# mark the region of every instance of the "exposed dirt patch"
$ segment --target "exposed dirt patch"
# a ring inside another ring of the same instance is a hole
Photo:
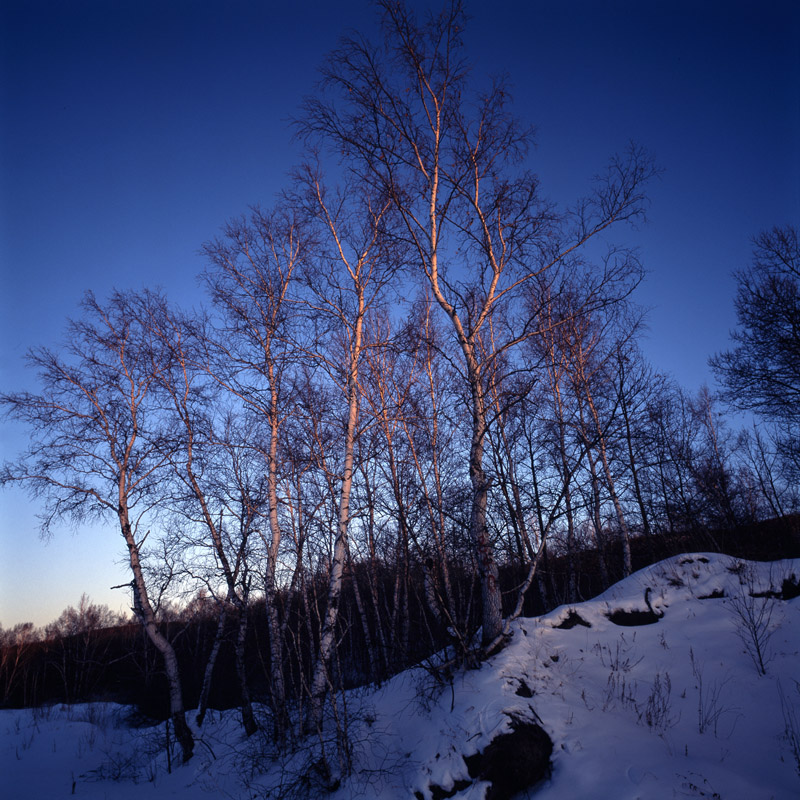
[[[512,719],[512,732],[498,736],[480,753],[464,758],[470,776],[474,779],[489,781],[491,785],[485,795],[486,800],[508,800],[548,776],[550,772],[550,759],[553,748],[552,741],[546,732],[536,723],[517,719]]]
[[[783,580],[782,585],[782,600],[788,600],[793,599],[800,596],[800,582],[795,575],[791,575],[790,577]]]
[[[647,625],[657,623],[662,617],[651,610],[629,610],[617,609],[607,614],[608,619],[616,625],[629,627]]]
[[[515,691],[515,695],[525,698],[529,698],[533,697],[533,692],[524,680],[520,678],[520,684]]]
[[[750,592],[750,596],[756,598],[764,598],[786,600],[790,600],[800,596],[800,584],[794,574],[782,581],[781,590],[776,590],[771,588],[760,592]]]
[[[554,628],[563,629],[571,629],[579,625],[589,628],[591,627],[591,623],[583,619],[574,609],[570,609],[566,617],[557,625],[553,626]]]
[[[446,790],[436,784],[430,784],[429,787],[431,794],[432,800],[445,800],[452,797],[457,793],[467,788],[472,784],[471,780],[462,779],[454,781],[453,789]],[[414,795],[417,800],[424,800],[424,796],[420,791],[415,791]]]

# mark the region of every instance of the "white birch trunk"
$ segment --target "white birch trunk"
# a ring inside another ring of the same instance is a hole
[[[335,641],[335,631],[338,615],[344,565],[347,554],[347,538],[350,512],[349,506],[353,477],[354,451],[359,408],[358,383],[358,365],[362,341],[364,305],[363,293],[359,292],[359,305],[351,348],[347,383],[348,413],[344,445],[344,458],[335,542],[329,580],[327,603],[322,622],[319,647],[311,683],[311,718],[318,728],[322,723],[322,709],[329,678],[329,665]]]
[[[120,482],[120,498],[118,513],[122,533],[128,547],[130,564],[133,576],[134,610],[142,623],[149,638],[162,656],[169,686],[170,712],[176,736],[181,747],[184,764],[191,758],[194,746],[194,739],[186,722],[177,656],[169,640],[160,632],[149,597],[140,561],[139,550],[130,522],[127,505],[124,495],[123,477]]]

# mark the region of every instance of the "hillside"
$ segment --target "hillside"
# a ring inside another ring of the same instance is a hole
[[[757,564],[711,553],[673,557],[637,572],[593,600],[516,622],[510,645],[479,668],[449,674],[432,663],[402,673],[379,687],[348,692],[337,709],[351,743],[351,777],[318,774],[319,740],[297,741],[292,759],[277,759],[264,738],[244,739],[234,711],[211,714],[199,736],[202,741],[192,762],[167,774],[164,725],[137,728],[131,709],[111,703],[0,711],[0,754],[6,797],[32,800],[71,795],[90,798],[309,797],[354,798],[510,798],[536,756],[553,749],[544,779],[519,797],[553,798],[794,798],[800,793],[800,600],[796,599],[800,559]]]

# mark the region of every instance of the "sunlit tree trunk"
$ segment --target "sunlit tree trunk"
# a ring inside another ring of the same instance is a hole
[[[353,342],[347,379],[347,390],[348,412],[343,444],[344,454],[340,491],[336,533],[328,583],[327,601],[322,623],[319,646],[311,684],[311,714],[317,726],[322,725],[322,707],[329,679],[328,669],[333,652],[336,624],[338,616],[344,566],[347,552],[347,538],[350,513],[349,509],[353,477],[353,465],[359,405],[358,376],[358,363],[360,355],[363,329],[364,297],[363,292],[359,294],[359,315],[355,321]]]
[[[276,572],[281,533],[279,514],[280,433],[291,404],[287,387],[291,385],[294,368],[293,356],[297,348],[291,342],[291,318],[286,311],[297,268],[305,258],[306,240],[305,228],[289,203],[268,214],[255,208],[248,219],[235,220],[226,225],[224,238],[205,244],[204,251],[211,264],[204,277],[215,305],[224,312],[224,324],[209,346],[212,358],[208,368],[213,379],[242,405],[256,425],[263,424],[266,430],[265,445],[258,450],[264,459],[267,509],[267,531],[258,525],[258,532],[264,542],[266,557],[262,573],[269,638],[270,687],[275,738],[283,742],[287,721],[283,655],[277,597]]]
[[[354,465],[359,425],[360,394],[359,373],[365,342],[367,315],[373,304],[379,301],[396,267],[394,256],[381,235],[389,202],[359,193],[353,186],[348,193],[328,194],[318,173],[307,167],[299,187],[305,207],[318,226],[321,240],[326,242],[315,270],[307,272],[309,292],[307,305],[317,324],[328,330],[340,344],[338,353],[321,341],[309,352],[342,391],[347,409],[342,446],[342,460],[339,478],[335,535],[328,578],[327,598],[321,621],[319,643],[310,685],[310,703],[311,719],[318,729],[322,725],[323,703],[331,679],[330,666],[334,651],[344,569],[347,556],[351,496],[355,471]]]

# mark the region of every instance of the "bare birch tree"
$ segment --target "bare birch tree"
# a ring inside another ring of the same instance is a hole
[[[259,526],[266,553],[263,577],[269,632],[272,707],[276,737],[282,738],[286,724],[286,691],[283,668],[283,651],[276,582],[277,567],[282,534],[279,516],[282,457],[280,447],[282,429],[292,409],[291,395],[295,350],[292,340],[291,307],[291,289],[297,267],[303,261],[308,243],[301,223],[287,204],[272,212],[253,209],[249,217],[231,221],[225,228],[222,236],[204,245],[204,252],[210,263],[203,277],[214,304],[223,314],[219,330],[206,338],[207,356],[205,365],[213,380],[233,397],[245,416],[267,430],[264,436],[251,436],[247,446],[257,449],[263,459],[265,472],[267,531]]]
[[[69,324],[68,343],[61,354],[42,348],[29,352],[29,363],[38,370],[42,393],[6,394],[0,398],[8,414],[27,425],[32,434],[29,449],[16,463],[4,466],[0,483],[21,482],[45,502],[43,532],[59,519],[114,518],[124,539],[132,576],[133,611],[163,659],[169,686],[170,713],[185,762],[191,758],[194,742],[185,716],[178,663],[174,648],[158,626],[142,561],[144,544],[151,531],[147,528],[148,514],[158,499],[158,485],[167,462],[157,406],[154,402],[157,373],[143,340],[137,298],[116,292],[105,305],[87,293],[82,305],[84,317]]]
[[[326,142],[359,178],[392,200],[401,220],[398,233],[412,250],[418,274],[449,321],[461,355],[462,377],[468,388],[472,433],[468,459],[472,490],[470,527],[481,578],[483,605],[483,645],[488,650],[500,643],[503,626],[498,572],[486,520],[489,483],[484,464],[485,439],[490,418],[487,380],[496,359],[534,332],[526,318],[512,311],[524,284],[564,261],[610,225],[640,217],[644,208],[643,185],[653,172],[651,161],[638,148],[612,160],[606,173],[597,178],[592,192],[570,211],[558,215],[541,197],[537,179],[520,168],[531,139],[531,130],[520,125],[510,111],[508,89],[499,81],[481,95],[469,92],[469,69],[461,51],[465,14],[460,0],[449,2],[441,13],[420,26],[408,6],[387,0],[380,2],[386,46],[378,47],[361,37],[348,38],[328,59],[323,70],[323,94],[308,101],[299,131],[310,139]],[[499,310],[508,329],[488,348],[487,325]]]
[[[236,426],[222,403],[216,381],[211,381],[203,366],[203,318],[189,318],[170,308],[162,298],[147,296],[142,323],[149,335],[158,383],[173,440],[168,454],[178,492],[174,505],[184,519],[197,519],[201,532],[200,541],[189,544],[212,552],[216,579],[220,575],[225,588],[221,598],[220,630],[225,626],[225,606],[232,611],[237,627],[235,654],[239,683],[243,727],[248,737],[257,730],[245,674],[244,647],[248,616],[247,605],[250,590],[247,558],[250,538],[260,514],[259,489],[241,467],[246,458],[241,426]],[[198,723],[202,722],[204,708],[198,712]],[[215,582],[209,587],[217,594]]]
[[[327,598],[321,626],[319,645],[310,686],[311,718],[317,727],[322,723],[323,703],[330,680],[330,663],[334,650],[343,575],[348,549],[348,530],[351,518],[350,502],[355,471],[354,461],[360,424],[360,373],[363,354],[368,339],[365,328],[369,313],[377,308],[385,296],[386,287],[397,270],[397,255],[386,234],[386,220],[389,204],[384,197],[364,193],[360,187],[349,186],[344,190],[332,193],[325,189],[320,173],[309,166],[299,176],[296,200],[302,204],[318,231],[318,251],[312,263],[305,265],[306,296],[304,301],[312,324],[316,326],[314,345],[309,347],[309,353],[330,382],[338,388],[346,406],[338,481],[338,497],[335,534],[329,574]]]

